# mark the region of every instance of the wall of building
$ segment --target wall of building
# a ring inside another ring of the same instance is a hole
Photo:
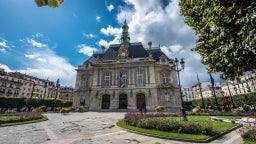
[[[104,63],[99,63],[91,64],[89,68],[85,65],[78,67],[77,72],[75,92],[73,106],[78,108],[81,104],[80,102],[82,97],[85,96],[85,107],[87,107],[91,110],[97,110],[102,109],[102,96],[106,94],[110,96],[110,105],[109,109],[119,109],[119,94],[127,94],[127,109],[133,110],[137,109],[137,102],[136,98],[139,93],[145,95],[146,103],[146,110],[154,110],[156,105],[163,105],[170,109],[179,109],[180,107],[179,88],[177,82],[176,72],[170,69],[167,63],[163,64],[157,63],[151,60],[141,60],[129,59],[125,61],[127,62],[115,61]],[[118,77],[120,71],[126,71],[128,75],[128,84],[123,88],[119,87],[119,82]],[[144,72],[144,85],[136,85],[136,71],[139,69]],[[111,72],[111,86],[103,86],[103,80],[104,76],[103,75],[105,71]],[[168,72],[169,78],[169,85],[162,85],[162,72]],[[89,76],[89,88],[82,88],[83,79]],[[165,95],[169,95],[171,100],[166,102]]]
[[[66,96],[65,98],[61,96],[61,93],[67,93],[66,91],[62,92],[63,89],[54,87],[54,82],[50,81],[49,80],[46,88],[44,88],[44,86],[45,80],[25,74],[23,74],[19,72],[5,72],[4,69],[0,69],[0,96],[15,97],[24,97],[41,99],[54,98],[62,98],[66,99]],[[69,93],[70,97],[67,99],[71,100],[73,97],[73,91]]]

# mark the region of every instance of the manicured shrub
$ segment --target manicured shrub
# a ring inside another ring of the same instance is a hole
[[[45,106],[40,106],[39,109],[41,109],[42,112],[46,112],[47,111],[47,107]]]
[[[243,107],[244,112],[256,111],[256,107],[255,109],[256,103],[256,92],[252,92],[252,93],[243,94],[235,95],[232,96],[233,101],[236,107]],[[215,105],[215,99],[214,97],[204,98],[205,105],[211,110],[217,105]],[[230,97],[228,96],[222,97],[224,96],[217,96],[217,100],[218,104],[222,104],[224,103],[226,99],[230,99]],[[201,99],[195,99],[197,100],[192,100],[192,103],[193,107],[200,106],[202,105],[202,103]],[[253,106],[254,108],[251,107]]]
[[[21,109],[23,107],[38,107],[42,106],[51,107],[71,107],[72,105],[72,101],[68,100],[62,100],[56,99],[58,100],[52,99],[33,99],[22,97],[0,97],[0,108],[5,108],[10,109],[14,108]]]
[[[20,110],[20,112],[24,112],[28,111],[28,108],[26,107],[22,107]]]
[[[243,139],[251,142],[256,142],[256,129],[251,129],[245,132],[241,135]]]
[[[141,114],[140,112],[129,112],[125,114],[125,118],[124,119],[127,125],[128,124],[132,126],[136,126],[138,124],[138,120],[144,118],[159,117],[176,117],[179,115],[168,113],[156,113],[152,112],[154,113],[149,112],[145,114]]]
[[[205,122],[201,122],[201,123],[194,121],[186,121],[186,122],[176,119],[178,118],[172,117],[159,117],[159,115],[148,114],[130,113],[126,113],[124,121],[125,119],[126,124],[133,126],[134,126],[147,129],[152,129],[161,131],[174,132],[184,133],[191,134],[201,134],[213,136],[219,133],[212,128],[214,127]]]
[[[8,116],[3,119],[0,119],[0,124],[10,123],[17,122],[21,122],[26,121],[35,120],[43,118],[42,114],[39,112],[22,112],[18,113],[11,113],[10,115],[10,113],[2,115],[3,116]]]
[[[161,112],[165,110],[165,107],[163,106],[157,105],[155,108],[156,113],[157,112]]]
[[[55,112],[61,112],[59,111],[63,108],[59,107],[54,107],[53,110]]]
[[[71,109],[72,108],[64,107],[66,108],[61,108],[60,111],[60,113],[65,114],[66,114],[70,113]]]
[[[18,111],[7,109],[9,110],[5,111],[5,113],[10,114],[16,113]]]
[[[52,107],[47,107],[46,110],[47,112],[52,111]]]
[[[78,110],[80,112],[85,112],[85,110],[84,106],[80,106]]]
[[[34,112],[43,112],[42,109],[38,108],[35,108],[31,111]]]

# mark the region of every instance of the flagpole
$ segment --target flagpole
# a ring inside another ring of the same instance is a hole
[[[45,86],[44,91],[43,100],[45,97],[46,91],[46,87]]]
[[[30,99],[32,99],[34,91],[35,83],[35,79],[33,82],[32,93]]]
[[[58,87],[57,87],[56,91],[55,100],[57,99]]]
[[[44,91],[43,100],[45,97],[47,84],[48,82],[48,77],[47,79],[44,83]]]
[[[198,73],[196,71],[198,83],[201,96],[202,103],[203,109],[204,107],[204,111],[206,111],[205,105],[202,93],[201,85],[198,75]]]
[[[32,99],[34,90],[34,84],[32,88],[32,93],[30,99]]]
[[[209,74],[210,76],[211,81],[212,85],[212,88],[213,92],[212,90],[213,94],[214,98],[215,98],[215,102],[217,110],[219,110],[219,105],[218,104],[216,95],[214,85],[214,80],[211,74]]]
[[[213,93],[215,100],[217,110],[219,109],[218,105],[219,106],[218,104],[216,95],[214,86],[212,86]]]
[[[57,99],[58,89],[60,87],[59,80],[59,78],[56,82],[56,89],[57,87],[56,91],[55,100]]]
[[[233,107],[234,109],[236,107],[233,100],[230,90],[228,82],[228,79],[226,82],[228,89],[230,97]]]
[[[51,99],[53,95],[53,91],[54,91],[52,86],[51,95]]]

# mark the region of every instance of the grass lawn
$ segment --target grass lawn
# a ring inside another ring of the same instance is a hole
[[[245,141],[244,140],[244,144],[255,144],[255,142]]]
[[[140,128],[128,125],[127,126],[124,120],[121,120],[116,124],[120,127],[131,130],[136,131],[142,133],[149,134],[153,135],[166,137],[171,138],[181,139],[196,140],[206,140],[211,137],[206,135],[187,134],[183,134],[175,132],[168,132],[153,130]],[[220,133],[224,132],[238,125],[234,123],[219,122],[213,121],[211,120],[211,116],[188,116],[188,121],[193,121],[205,123],[206,122],[210,125],[212,125],[215,130]],[[181,120],[181,118],[180,117],[176,117],[176,119]],[[174,117],[170,117],[170,119],[172,118]]]
[[[244,117],[247,117],[245,116],[215,116],[218,118],[233,119],[240,119]]]
[[[39,119],[28,120],[24,120],[20,121],[20,116],[0,116],[0,127],[7,126],[15,125],[24,124],[39,122],[43,121],[48,120],[48,118],[44,116],[37,118]],[[5,122],[9,120],[11,122]]]

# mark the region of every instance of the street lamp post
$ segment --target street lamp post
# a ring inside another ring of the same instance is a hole
[[[175,68],[172,70],[175,70],[177,72],[178,80],[179,87],[180,91],[181,104],[181,108],[182,116],[183,121],[187,121],[186,112],[184,108],[184,104],[182,96],[182,93],[180,81],[179,72],[184,69],[184,65],[185,63],[182,57],[180,61],[181,68],[179,68],[179,61],[176,57],[175,60],[170,62],[170,64],[171,68]],[[175,67],[176,65],[176,69]]]

